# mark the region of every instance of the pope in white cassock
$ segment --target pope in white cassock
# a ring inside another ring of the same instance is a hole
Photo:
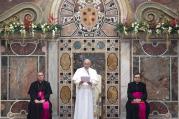
[[[93,88],[97,83],[98,77],[96,70],[90,68],[91,64],[91,61],[89,59],[85,59],[83,63],[83,65],[84,67],[77,69],[77,70],[74,75],[72,80],[73,80],[76,86],[76,99],[75,108],[74,119],[94,119],[93,100]]]

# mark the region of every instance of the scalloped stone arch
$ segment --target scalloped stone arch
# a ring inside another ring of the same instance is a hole
[[[164,16],[167,16],[171,18],[175,18],[179,17],[177,15],[177,13],[176,13],[171,9],[166,6],[156,2],[154,2],[148,1],[150,2],[145,2],[139,5],[136,11],[135,15],[135,19],[138,21],[143,21],[143,20],[145,21],[149,19],[156,20],[155,16],[156,17],[160,17],[156,14],[158,10],[158,12],[161,12],[157,14],[161,14],[162,13],[166,15]],[[150,15],[152,14],[152,16],[153,14],[152,19]],[[155,10],[155,12],[153,11],[150,10]]]
[[[34,19],[35,17],[34,21],[37,23],[41,22],[42,18],[42,11],[40,7],[35,4],[31,2],[25,2],[21,3],[15,6],[1,14],[0,15],[0,22],[4,21],[9,18],[16,14],[21,12],[25,10],[29,10],[29,14],[31,12],[34,16],[35,14]],[[25,12],[26,13],[21,13],[23,14],[27,13]]]
[[[126,0],[117,0],[120,10],[121,16],[120,15],[121,19],[121,22],[125,21],[127,18],[128,13],[128,9]],[[58,18],[58,13],[59,11],[58,10],[61,5],[61,2],[62,4],[63,0],[54,0],[53,4],[52,2],[51,14],[53,14],[55,18]]]

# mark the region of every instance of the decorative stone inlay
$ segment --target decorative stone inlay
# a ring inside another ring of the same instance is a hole
[[[70,99],[71,101],[71,91],[69,87],[67,86],[63,86],[61,89],[60,94],[60,99],[63,101],[61,102],[65,104],[69,103]]]
[[[67,53],[63,53],[60,59],[60,64],[63,70],[67,70],[70,69],[71,63],[71,59],[69,54]]]
[[[107,98],[109,102],[109,103],[113,104],[117,102],[118,98],[118,91],[116,87],[114,86],[110,86],[107,91]]]
[[[117,69],[118,63],[118,59],[115,53],[110,53],[107,58],[107,65],[109,70],[113,70],[112,71]]]
[[[25,43],[19,42],[11,42],[10,45],[10,47],[13,53],[17,55],[30,55],[34,53],[37,47],[37,43],[35,42],[23,42]]]
[[[114,36],[118,35],[114,32],[114,28],[116,24],[120,19],[119,14],[120,16],[119,7],[116,0],[105,1],[101,0],[78,0],[74,1],[64,0],[60,6],[61,6],[60,10],[60,13],[58,13],[59,21],[59,23],[63,24],[62,36],[75,36],[79,37],[86,36],[84,37],[104,36]]]
[[[104,49],[105,47],[105,43],[101,41],[99,41],[96,46],[96,48],[100,49]]]
[[[73,45],[74,48],[76,49],[80,49],[81,47],[81,42],[79,41],[75,41]]]

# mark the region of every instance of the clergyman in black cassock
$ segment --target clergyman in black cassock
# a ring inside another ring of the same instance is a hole
[[[41,72],[39,72],[38,75],[38,80],[32,83],[29,89],[28,94],[29,94],[31,99],[30,100],[28,107],[28,112],[27,119],[52,119],[52,105],[49,99],[51,94],[52,94],[52,92],[51,87],[49,82],[44,80],[44,74]]]
[[[128,90],[127,92],[128,100],[126,104],[126,113],[127,111],[126,119],[148,119],[148,118],[150,111],[150,107],[148,103],[146,102],[147,98],[147,93],[146,86],[145,84],[141,82],[140,74],[139,73],[134,75],[134,82],[130,82],[128,85]]]

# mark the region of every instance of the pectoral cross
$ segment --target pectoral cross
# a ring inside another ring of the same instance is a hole
[[[89,76],[89,70],[87,68],[86,70]]]

